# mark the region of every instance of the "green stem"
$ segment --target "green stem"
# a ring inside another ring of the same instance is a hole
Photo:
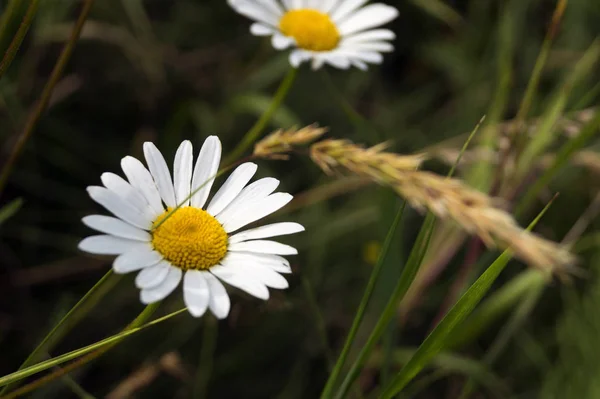
[[[391,399],[401,391],[445,346],[449,336],[464,320],[474,309],[512,258],[511,250],[505,250],[469,288],[422,343],[411,358],[403,367],[390,384],[384,388],[380,398]],[[552,204],[555,196],[528,227],[530,232]]]
[[[373,293],[380,273],[387,256],[388,251],[404,211],[406,202],[403,202],[399,209],[393,222],[389,229],[380,254],[376,264],[373,269],[350,330],[340,354],[328,379],[321,395],[322,399],[331,398],[335,384],[342,370],[343,366],[352,346],[367,308],[369,302]]]
[[[43,113],[47,107],[50,101],[52,93],[62,74],[70,58],[77,41],[94,2],[94,0],[84,0],[84,4],[68,41],[64,47],[44,88],[40,98],[36,105],[30,114],[23,129],[16,142],[0,175],[0,193],[2,192],[7,182],[13,167],[23,150],[26,143],[36,127]]]
[[[89,309],[95,305],[114,285],[117,281],[115,278],[111,284],[107,284],[113,272],[109,271],[84,295],[50,331],[30,354],[17,370],[21,370],[32,365],[36,361],[44,354],[50,351],[60,340],[65,335],[83,318]],[[10,389],[10,385],[6,385],[0,392],[0,396]]]
[[[18,30],[13,38],[0,63],[0,80],[14,59],[30,27],[39,5],[39,0],[30,0],[30,2],[25,15],[20,25]]]
[[[206,398],[213,367],[214,355],[216,347],[218,331],[218,324],[216,319],[209,315],[205,320],[203,336],[198,369],[197,370],[196,383],[194,387],[194,398]]]
[[[67,353],[4,376],[0,378],[0,386],[4,386],[32,375],[93,352],[97,352],[96,356],[90,357],[88,361],[94,359],[99,355],[104,353],[125,338],[153,325],[160,323],[186,311],[186,308],[174,312],[145,324],[143,324],[154,312],[160,303],[156,303],[147,306],[125,330],[117,334],[82,348]],[[62,369],[61,373],[57,373],[54,377],[58,377],[65,373]]]
[[[252,127],[244,136],[237,146],[227,157],[225,162],[228,163],[233,161],[240,157],[259,137],[261,133],[266,127],[275,112],[279,107],[287,95],[291,88],[297,74],[297,68],[291,68],[280,84],[270,105]]]
[[[397,313],[397,309],[398,305],[408,290],[416,275],[427,250],[436,220],[434,215],[430,213],[426,217],[403,271],[393,292],[366,343],[362,348],[360,352],[343,381],[335,397],[337,399],[345,398],[352,384],[359,374],[363,366],[368,359],[375,345],[386,330],[391,320]]]

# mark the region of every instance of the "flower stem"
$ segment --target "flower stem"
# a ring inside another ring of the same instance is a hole
[[[19,49],[31,25],[39,5],[39,0],[31,0],[24,17],[20,25],[18,30],[13,38],[0,63],[0,80],[8,68],[11,64]]]
[[[297,74],[297,68],[291,68],[285,77],[281,82],[270,105],[252,127],[244,136],[235,149],[228,155],[225,163],[229,163],[235,160],[243,154],[259,137],[261,133],[269,122],[275,112],[279,107],[287,95],[294,81]]]
[[[35,129],[43,113],[47,107],[50,101],[52,93],[71,57],[73,50],[82,30],[83,26],[95,0],[84,0],[83,6],[78,18],[69,38],[62,51],[43,90],[39,100],[30,113],[23,129],[10,152],[8,159],[2,169],[0,176],[0,194],[6,185],[13,167],[22,152],[27,141]]]

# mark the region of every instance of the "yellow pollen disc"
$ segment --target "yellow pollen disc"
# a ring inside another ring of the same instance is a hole
[[[212,216],[202,209],[190,207],[182,207],[170,215],[164,222],[160,223],[171,210],[166,211],[156,219],[154,223],[155,229],[151,232],[153,248],[173,265],[184,270],[192,269],[201,270],[206,270],[219,263],[227,253],[228,236],[220,223]]]
[[[297,46],[303,49],[313,51],[329,51],[336,48],[340,39],[340,35],[337,28],[328,15],[312,9],[295,9],[287,12],[281,19],[279,23],[280,31],[285,35],[295,39]]]

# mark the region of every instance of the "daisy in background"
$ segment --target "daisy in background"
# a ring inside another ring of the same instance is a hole
[[[134,283],[140,290],[140,301],[145,304],[157,302],[171,294],[183,278],[183,297],[189,312],[199,318],[209,309],[217,318],[225,318],[229,313],[230,299],[221,281],[238,288],[264,301],[269,298],[268,288],[283,289],[289,285],[281,273],[291,273],[289,262],[280,255],[295,255],[297,250],[287,245],[264,239],[304,231],[303,227],[296,223],[275,223],[239,232],[238,230],[280,209],[293,198],[288,193],[273,193],[280,182],[273,178],[264,178],[247,185],[257,170],[257,164],[245,163],[237,167],[204,208],[220,164],[221,144],[216,135],[206,138],[194,168],[192,144],[185,140],[176,152],[173,170],[173,178],[161,153],[152,143],[146,142],[143,147],[148,169],[138,159],[128,156],[122,159],[121,165],[127,180],[113,173],[104,173],[101,177],[104,187],[87,187],[90,197],[116,216],[91,215],[83,218],[84,224],[104,234],[85,238],[79,245],[80,250],[99,255],[117,255],[112,267],[116,273],[138,272]]]
[[[250,29],[253,34],[259,36],[271,36],[273,46],[279,50],[295,47],[291,52],[289,57],[291,65],[296,68],[303,62],[311,60],[313,69],[318,69],[325,63],[341,69],[346,69],[353,66],[366,71],[368,63],[379,64],[384,60],[381,53],[394,51],[389,41],[395,39],[395,33],[386,29],[373,29],[389,22],[398,16],[398,11],[393,7],[378,3],[365,6],[368,0],[228,0],[229,5],[237,12],[256,21]]]

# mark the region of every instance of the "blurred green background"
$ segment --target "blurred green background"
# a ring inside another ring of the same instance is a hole
[[[98,184],[101,172],[119,172],[119,159],[129,154],[140,157],[143,141],[154,141],[170,162],[181,139],[191,139],[197,153],[205,136],[218,134],[226,151],[231,150],[270,103],[274,90],[289,68],[286,54],[273,50],[269,41],[248,34],[250,21],[231,10],[224,0],[97,0],[47,111],[17,164],[0,204],[22,197],[23,207],[0,227],[0,375],[14,371],[57,320],[110,268],[110,259],[91,258],[76,251],[77,241],[91,233],[79,219],[100,210],[87,196],[85,186]],[[132,337],[99,359],[70,374],[83,388],[97,397],[182,398],[186,397],[317,398],[347,333],[376,256],[400,200],[388,190],[351,179],[327,178],[307,157],[294,156],[288,161],[259,161],[259,176],[274,176],[282,181],[280,189],[298,196],[288,208],[273,218],[302,222],[308,232],[285,240],[301,252],[292,262],[291,288],[262,303],[234,290],[230,318],[218,323],[208,316],[198,320],[184,314]],[[388,140],[394,150],[403,153],[456,150],[485,113],[491,126],[515,117],[557,3],[550,0],[389,1],[400,10],[400,17],[388,26],[397,34],[394,53],[385,55],[385,63],[366,72],[329,69],[314,72],[304,65],[289,95],[268,129],[315,123],[329,127],[329,135],[372,145]],[[468,378],[476,381],[472,397],[549,398],[600,398],[600,296],[598,223],[592,220],[598,209],[599,167],[592,142],[590,161],[571,162],[553,181],[545,194],[519,221],[524,226],[555,191],[562,193],[536,231],[558,242],[581,219],[585,225],[579,235],[581,267],[589,272],[569,284],[542,282],[515,261],[494,286],[499,298],[472,324],[475,333],[463,336],[451,351],[439,357],[408,387],[407,398],[455,398]],[[429,256],[444,267],[398,311],[398,317],[356,385],[367,397],[407,360],[445,310],[482,269],[474,268],[461,275],[470,239],[451,229],[435,236]],[[43,0],[30,33],[8,73],[0,80],[0,131],[4,159],[46,81],[82,4],[73,0]],[[530,116],[543,115],[573,67],[600,33],[600,1],[570,0],[541,78]],[[55,356],[121,331],[142,309],[130,275],[110,280],[115,286],[52,352]],[[402,221],[359,339],[363,341],[392,290],[423,217],[411,209]],[[571,90],[561,126],[546,152],[551,155],[600,103],[600,67],[589,70]],[[57,380],[29,396],[36,398],[76,398],[71,381]],[[182,307],[179,290],[158,311],[165,313]],[[445,174],[448,164],[440,159],[426,163],[428,168]],[[444,244],[455,239],[454,251],[443,252]]]

